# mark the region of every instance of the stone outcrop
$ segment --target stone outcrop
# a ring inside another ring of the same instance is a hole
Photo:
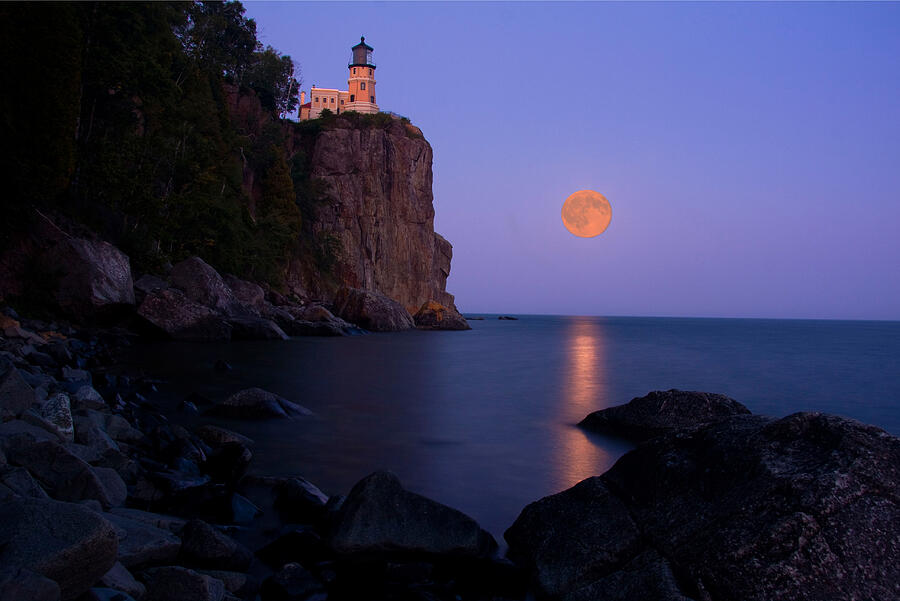
[[[173,288],[167,288],[147,295],[136,313],[155,330],[175,340],[214,341],[230,340],[233,327],[215,311],[191,300],[182,292]]]
[[[345,554],[389,552],[402,553],[449,554],[457,556],[487,557],[497,549],[496,541],[471,518],[459,511],[422,496],[403,489],[397,477],[389,472],[374,472],[356,484],[341,507],[330,538],[331,547],[338,553]]]
[[[465,318],[455,310],[444,306],[434,301],[428,301],[415,313],[414,320],[416,327],[420,329],[431,330],[467,330],[471,329]]]
[[[342,288],[336,296],[334,303],[335,313],[345,320],[352,322],[367,330],[379,332],[398,331],[412,329],[415,325],[409,312],[398,302],[381,294],[356,288]]]
[[[54,301],[65,314],[78,320],[97,317],[124,307],[134,306],[135,301],[129,257],[107,242],[66,236],[60,238],[45,251],[40,261],[43,269],[54,283],[53,294]]]
[[[743,405],[737,401],[721,394],[678,390],[672,389],[667,391],[653,391],[645,396],[632,399],[629,403],[594,412],[582,420],[579,425],[587,429],[602,433],[611,434],[637,440],[644,440],[663,434],[682,429],[714,423],[735,415],[747,415],[751,412]]]
[[[799,413],[780,419],[738,414],[713,424],[654,438],[622,457],[609,472],[527,506],[506,534],[511,558],[528,568],[543,595],[569,600],[622,599],[781,601],[835,599],[895,599],[900,592],[900,440],[875,427],[840,417],[813,413]]]
[[[446,280],[449,275],[452,245],[434,232],[434,213],[432,186],[432,148],[424,138],[410,135],[406,125],[397,119],[385,127],[354,127],[339,117],[333,126],[319,133],[311,145],[310,175],[321,183],[328,202],[319,208],[312,224],[312,231],[316,237],[330,236],[337,241],[340,249],[331,279],[343,286],[379,293],[397,301],[412,314],[427,301],[434,300],[448,307],[454,307],[454,297],[446,292]],[[295,291],[315,297],[330,299],[335,290],[328,282],[302,261],[296,258],[288,268],[287,283]],[[298,132],[292,142],[294,146],[310,146]]]

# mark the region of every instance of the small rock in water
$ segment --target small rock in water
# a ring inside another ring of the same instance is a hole
[[[225,361],[220,359],[215,362],[214,367],[215,371],[220,372],[229,372],[233,370],[233,367],[229,363]]]

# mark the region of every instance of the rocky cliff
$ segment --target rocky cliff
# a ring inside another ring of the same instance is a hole
[[[310,175],[321,183],[326,199],[318,208],[310,226],[317,237],[330,236],[339,243],[330,279],[325,278],[299,256],[290,262],[286,279],[287,287],[301,295],[330,299],[338,287],[347,286],[383,294],[399,302],[414,314],[424,302],[434,300],[448,307],[454,307],[454,297],[445,291],[452,253],[452,245],[433,230],[434,213],[432,186],[432,149],[419,130],[408,123],[395,119],[383,126],[365,127],[337,118],[325,129],[315,133],[315,140],[296,139],[310,134],[296,133],[293,145],[310,147]]]

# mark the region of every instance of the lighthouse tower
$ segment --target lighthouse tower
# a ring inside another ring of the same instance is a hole
[[[373,48],[365,44],[365,37],[361,37],[360,43],[352,47],[352,52],[349,64],[348,95],[348,100],[343,109],[363,113],[378,113],[378,108],[376,102],[374,73],[376,66],[373,59]]]

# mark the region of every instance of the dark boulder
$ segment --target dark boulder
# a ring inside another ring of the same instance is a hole
[[[209,414],[238,419],[257,419],[284,418],[311,415],[310,411],[275,394],[259,388],[250,388],[238,392],[212,407],[208,412]]]
[[[133,576],[122,564],[117,562],[100,580],[99,584],[107,588],[121,591],[129,595],[135,599],[141,599],[146,591],[144,585],[136,580]]]
[[[19,498],[0,502],[0,558],[0,565],[22,567],[58,583],[62,600],[74,599],[86,591],[112,568],[116,560],[117,548],[117,537],[110,523],[91,510],[80,505],[49,500]]]
[[[13,566],[3,566],[0,570],[0,601],[59,601],[61,593],[58,584],[52,580],[25,568]]]
[[[183,292],[171,288],[148,294],[136,312],[150,327],[151,331],[176,340],[207,341],[222,341],[231,339],[232,326],[215,311],[188,298]]]
[[[171,531],[158,527],[146,522],[133,519],[126,514],[108,513],[104,517],[113,525],[119,542],[117,559],[125,568],[134,569],[154,565],[165,565],[175,560],[179,553],[181,546],[181,541]]]
[[[638,598],[680,600],[686,597],[723,601],[810,601],[826,599],[897,599],[900,588],[900,442],[880,429],[844,418],[814,413],[798,413],[779,420],[745,415],[734,416],[708,426],[657,437],[623,456],[607,473],[528,506],[506,534],[510,556],[530,568],[543,593],[553,597],[577,600]],[[597,522],[600,515],[606,524],[621,523],[616,529]]]
[[[247,309],[255,315],[260,315],[265,309],[266,303],[264,290],[258,285],[252,282],[240,279],[230,274],[225,274],[222,279],[231,290],[237,300]]]
[[[239,443],[248,447],[254,443],[251,439],[236,432],[217,426],[209,424],[205,424],[195,429],[195,434],[203,441],[207,444],[213,447],[222,446],[229,443]]]
[[[89,499],[97,500],[106,508],[111,506],[112,502],[103,483],[88,463],[74,455],[61,445],[50,441],[31,442],[17,437],[6,451],[9,462],[26,468],[53,498],[63,501],[77,501]]]
[[[751,412],[741,403],[721,394],[677,390],[673,389],[666,391],[653,391],[643,397],[634,398],[626,404],[594,412],[588,415],[579,425],[587,429],[601,433],[612,434],[636,440],[644,440],[673,431],[711,424],[735,415],[747,415]]]
[[[288,336],[276,323],[268,319],[256,317],[235,317],[227,319],[232,328],[232,338],[236,340],[286,340]]]
[[[184,567],[176,566],[168,566],[145,570],[141,575],[145,580],[146,588],[146,594],[142,601],[222,601],[225,595],[224,583],[220,580]]]
[[[345,287],[340,290],[334,300],[334,312],[340,317],[365,329],[378,332],[408,330],[416,327],[409,312],[400,303],[383,295],[365,290]]]
[[[0,357],[0,421],[7,421],[21,416],[36,400],[33,388],[27,383],[18,369],[6,357]]]
[[[450,309],[434,301],[429,301],[424,303],[414,316],[414,321],[417,328],[428,330],[467,330],[471,329],[465,318],[454,309]]]
[[[327,546],[313,528],[304,526],[289,526],[283,528],[275,539],[258,550],[256,554],[260,559],[274,569],[278,569],[290,562],[297,562],[307,565],[313,565],[330,558],[332,554]]]
[[[376,472],[357,483],[347,497],[336,516],[329,542],[332,548],[340,554],[391,552],[478,557],[489,557],[497,548],[496,541],[471,518],[459,511],[422,496],[403,489],[397,477],[389,472]]]
[[[264,581],[260,590],[263,599],[285,601],[324,601],[327,597],[324,586],[317,580],[313,574],[297,563],[289,563],[271,577]]]
[[[249,311],[243,306],[217,271],[201,259],[195,256],[184,260],[174,266],[170,275],[170,279],[173,286],[182,290],[190,300],[224,315],[232,316],[249,315]]]
[[[107,242],[69,237],[59,239],[45,251],[40,262],[48,278],[53,284],[53,299],[60,309],[73,319],[80,320],[103,317],[133,306],[135,302],[129,257]]]
[[[188,522],[182,532],[182,542],[180,558],[180,563],[188,567],[240,571],[244,571],[249,567],[252,557],[248,549],[204,521],[195,519]]]

